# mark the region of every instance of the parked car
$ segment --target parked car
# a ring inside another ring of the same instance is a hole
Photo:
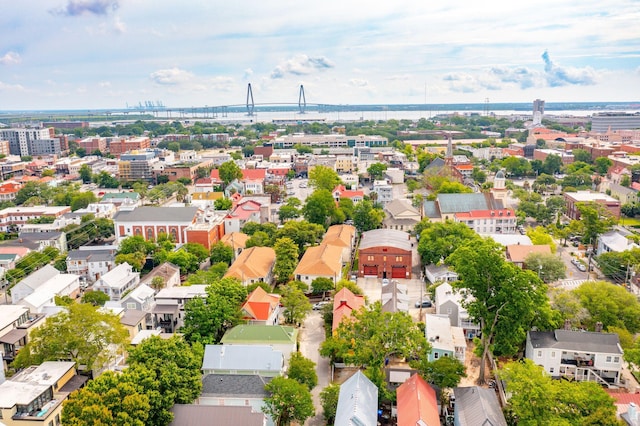
[[[389,279],[385,278],[383,278],[382,281],[382,285],[384,286],[389,284]]]
[[[328,301],[322,301],[314,304],[312,308],[314,309],[312,310],[320,310],[325,306],[331,303]]]
[[[418,308],[428,308],[432,307],[432,303],[431,300],[425,299],[421,301],[420,300],[415,303],[415,307]]]

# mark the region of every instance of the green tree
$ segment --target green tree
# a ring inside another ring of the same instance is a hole
[[[355,205],[353,216],[354,225],[359,232],[365,232],[371,230],[380,228],[385,216],[383,209],[376,208],[372,202],[368,200],[363,200]]]
[[[214,344],[218,343],[226,331],[242,322],[241,304],[245,301],[247,294],[246,288],[236,278],[225,278],[212,281],[206,288],[207,298],[194,298],[185,304],[184,326],[180,329],[186,340],[191,343],[198,342],[205,344]]]
[[[485,367],[490,349],[497,355],[514,355],[526,339],[526,331],[535,325],[542,330],[558,325],[558,319],[552,313],[546,293],[546,285],[531,271],[522,270],[505,260],[502,246],[490,239],[482,239],[465,243],[453,252],[447,259],[459,276],[460,280],[454,283],[454,287],[464,290],[470,297],[465,304],[471,318],[479,324],[481,333],[479,348],[481,355],[479,383],[483,383],[485,379]]]
[[[422,226],[418,246],[418,253],[420,254],[423,264],[427,265],[432,264],[438,264],[443,261],[461,245],[467,241],[479,239],[478,235],[465,224],[460,222],[449,221],[443,222],[427,223]]]
[[[303,253],[307,247],[318,244],[324,236],[325,230],[323,226],[319,224],[307,222],[306,220],[288,221],[275,232],[275,240],[285,237],[292,239],[298,245],[298,253]]]
[[[474,191],[467,186],[459,182],[446,181],[441,184],[437,192],[440,193],[470,193]]]
[[[608,170],[612,167],[613,163],[612,160],[606,157],[599,157],[595,159],[594,163],[596,171],[599,175],[604,176],[608,173]]]
[[[335,285],[333,280],[329,278],[325,277],[316,277],[311,283],[311,287],[314,294],[318,294],[322,293],[324,299],[325,293],[334,289]]]
[[[336,171],[331,168],[321,165],[313,167],[309,173],[309,185],[317,190],[325,190],[331,193],[335,187],[341,183],[341,180]]]
[[[146,257],[144,253],[138,252],[133,253],[125,254],[117,254],[115,258],[115,263],[118,265],[125,263],[129,264],[133,270],[137,271],[141,271],[146,261]]]
[[[288,205],[284,204],[286,205],[281,206],[278,212],[279,217],[280,221],[285,222],[288,220],[294,219],[300,217],[301,212],[299,208]]]
[[[299,383],[293,379],[281,377],[276,377],[264,387],[269,394],[264,401],[263,411],[272,418],[276,426],[287,426],[294,422],[302,424],[310,417],[312,417],[315,413],[311,394],[305,385]]]
[[[296,352],[290,355],[289,366],[287,373],[287,377],[295,380],[301,384],[305,385],[308,389],[310,391],[317,385],[318,379],[315,369],[315,363],[309,359],[304,357],[300,352]]]
[[[351,219],[353,218],[355,206],[353,200],[349,198],[345,198],[343,197],[339,199],[339,208],[343,213],[346,219]]]
[[[91,167],[87,164],[83,164],[80,168],[79,171],[79,175],[83,183],[86,184],[91,183],[93,175]]]
[[[386,169],[387,171],[387,166],[386,164],[377,162],[372,164],[367,168],[367,172],[372,180],[381,180],[384,176]]]
[[[229,266],[233,261],[234,257],[234,253],[233,248],[229,245],[228,245],[223,242],[219,241],[212,246],[210,253],[210,260],[211,264],[223,262]]]
[[[428,361],[428,357],[423,357],[418,360],[411,363],[412,367],[417,369],[421,377],[441,390],[440,395],[440,403],[441,407],[446,406],[448,393],[441,391],[446,388],[453,388],[459,385],[462,378],[466,376],[465,368],[464,364],[454,357],[441,357],[433,361]]]
[[[561,157],[558,155],[553,154],[547,156],[543,162],[541,172],[545,173],[549,175],[554,175],[560,172],[563,163]]]
[[[337,281],[335,288],[335,292],[339,292],[342,288],[346,288],[351,291],[354,295],[359,295],[364,296],[364,291],[358,286],[356,282],[344,279]]]
[[[140,252],[146,255],[151,254],[155,251],[157,247],[155,243],[151,241],[146,241],[141,235],[137,235],[124,238],[120,243],[118,253],[121,254],[126,254]]]
[[[88,381],[86,386],[70,394],[63,404],[62,419],[63,424],[71,426],[101,426],[105,425],[128,426],[144,426],[148,425],[149,412],[151,408],[148,396],[144,393],[144,389],[128,375],[115,373],[111,371],[107,371],[94,379]]]
[[[274,249],[276,257],[274,268],[274,274],[278,283],[285,283],[290,279],[298,263],[298,246],[291,238],[283,237],[277,240],[274,245]]]
[[[119,319],[116,315],[102,311],[90,304],[82,303],[69,305],[64,311],[47,318],[44,324],[31,332],[29,342],[18,354],[13,364],[17,368],[40,364],[44,361],[53,360],[70,360],[76,363],[78,369],[82,366],[88,371],[101,368],[114,356],[114,351],[106,349],[113,347],[123,350],[128,338],[128,332],[120,323]]]
[[[521,362],[510,362],[498,371],[498,377],[506,383],[510,396],[506,409],[507,417],[511,419],[517,419],[517,424],[528,425],[616,425],[620,424],[616,417],[616,410],[613,398],[606,393],[601,386],[593,382],[572,382],[561,380],[553,380],[541,367],[536,365],[530,359],[526,359]]]
[[[232,201],[228,198],[223,198],[225,197],[217,199],[214,201],[214,209],[222,211],[229,210],[232,208]]]
[[[603,281],[586,281],[573,291],[579,297],[581,305],[586,309],[589,314],[589,318],[583,324],[592,330],[595,326],[595,322],[601,322],[605,330],[612,326],[624,328],[633,333],[640,331],[640,303],[635,296],[623,287]]]
[[[574,162],[577,162],[592,163],[591,153],[589,151],[582,149],[574,149],[573,148],[572,153],[574,157]]]
[[[76,194],[71,200],[70,207],[72,211],[74,211],[85,208],[91,203],[95,203],[97,200],[97,198],[93,192],[88,191]]]
[[[233,161],[228,161],[219,165],[219,176],[223,183],[225,188],[233,181],[237,179],[241,179],[243,175],[242,176],[242,171],[238,165]]]
[[[337,209],[333,196],[329,190],[323,189],[318,189],[309,196],[303,209],[303,215],[308,222],[319,224],[327,227],[333,223],[342,223],[344,220],[344,215]]]
[[[340,385],[335,383],[331,383],[321,391],[320,396],[321,403],[323,411],[323,416],[326,421],[328,425],[334,424],[339,396],[340,390]]]
[[[105,303],[111,299],[108,295],[101,291],[91,290],[84,293],[82,297],[82,303],[88,303],[94,306],[104,306]]]
[[[306,316],[312,309],[311,304],[303,291],[296,287],[289,284],[282,287],[281,295],[282,293],[281,303],[284,309],[283,313],[286,324],[298,325],[303,323]]]
[[[531,241],[535,245],[549,245],[552,253],[556,253],[556,245],[551,236],[545,228],[540,226],[533,228],[528,228],[526,232]]]
[[[525,259],[525,269],[532,271],[537,274],[546,283],[554,282],[558,280],[566,277],[566,266],[560,257],[556,255],[543,253],[534,253],[529,254]]]
[[[198,262],[203,262],[209,257],[209,253],[205,247],[201,244],[197,243],[187,243],[182,246],[182,250],[192,254],[196,257]]]
[[[191,347],[180,336],[174,336],[169,339],[163,339],[158,336],[152,336],[129,350],[129,355],[127,361],[131,369],[143,368],[153,373],[152,380],[144,382],[146,394],[150,395],[149,425],[166,425],[172,420],[173,416],[169,409],[175,404],[190,404],[199,396],[202,386],[200,369],[202,364],[203,349],[201,345],[197,349]]]
[[[257,231],[252,234],[250,238],[245,242],[245,248],[258,247],[268,247],[272,246],[273,242],[271,236],[267,233],[263,231]]]
[[[598,237],[611,229],[617,222],[610,212],[602,204],[595,202],[591,202],[587,203],[577,203],[577,208],[580,213],[580,222],[583,237],[582,242],[586,244],[591,244],[596,245]]]
[[[156,276],[154,277],[153,277],[150,283],[150,287],[155,290],[158,291],[163,288],[164,288],[166,284],[165,279],[161,276]]]

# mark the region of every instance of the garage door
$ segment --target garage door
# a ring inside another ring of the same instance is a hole
[[[406,267],[404,266],[400,266],[402,267],[392,267],[392,278],[406,278]]]
[[[378,272],[378,270],[377,266],[373,265],[375,266],[364,265],[364,275],[367,276],[377,276]]]

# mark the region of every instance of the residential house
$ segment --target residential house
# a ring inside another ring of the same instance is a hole
[[[124,312],[120,318],[120,322],[125,328],[129,333],[130,340],[132,339],[140,332],[147,329],[147,313],[145,312],[133,309],[129,309]]]
[[[225,233],[240,232],[244,225],[249,222],[262,223],[263,211],[263,206],[258,202],[254,200],[241,200],[225,218],[224,222],[225,226]]]
[[[335,425],[353,426],[366,425],[377,425],[378,421],[378,387],[359,370],[342,384],[341,383],[335,418]]]
[[[237,257],[228,270],[224,277],[233,277],[238,279],[245,286],[259,282],[271,283],[273,279],[273,270],[276,258],[274,249],[270,247],[259,247],[255,246],[245,250]]]
[[[45,361],[41,365],[28,367],[20,371],[0,385],[0,418],[3,425],[9,426],[40,425],[44,426],[61,425],[63,403],[71,392],[82,386],[88,378],[84,376],[76,376],[75,362]]]
[[[118,210],[123,207],[134,208],[142,205],[142,200],[139,193],[135,192],[108,192],[103,195],[100,201],[100,203],[114,204]]]
[[[623,366],[623,353],[618,335],[613,333],[573,331],[566,329],[560,329],[553,331],[544,332],[538,331],[529,331],[527,335],[525,354],[526,358],[531,359],[534,363],[543,367],[545,371],[553,377],[579,381],[594,381],[604,386],[619,385]]]
[[[234,259],[245,249],[247,240],[249,239],[249,235],[239,232],[231,232],[226,234],[219,240],[229,246],[231,246],[234,251]]]
[[[440,420],[437,396],[435,390],[418,374],[413,374],[410,378],[396,389],[397,401],[397,426],[440,426]]]
[[[403,312],[408,312],[409,308],[409,299],[407,286],[398,282],[397,280],[391,280],[389,283],[381,287],[381,297],[382,311],[393,313],[402,311]]]
[[[356,228],[351,225],[340,224],[338,225],[333,225],[328,228],[321,242],[331,245],[342,247],[342,262],[344,266],[348,264],[352,261],[352,256],[355,245],[356,233]]]
[[[88,282],[93,283],[116,266],[115,261],[116,250],[112,249],[103,249],[91,250],[82,248],[78,250],[72,250],[68,252],[66,261],[68,273],[77,275],[84,278]]]
[[[243,324],[234,327],[226,332],[220,342],[225,345],[265,345],[270,346],[275,350],[281,351],[284,356],[285,365],[287,365],[291,354],[297,350],[297,344],[298,330],[293,327],[274,325]]]
[[[549,245],[519,245],[508,245],[506,248],[506,254],[507,260],[511,262],[520,268],[526,268],[526,260],[529,255],[534,254],[545,254],[550,255],[552,254],[551,249]]]
[[[256,287],[248,296],[246,301],[242,306],[241,310],[243,314],[243,319],[251,324],[274,325],[278,324],[280,312],[280,295],[267,293],[262,287]]]
[[[265,414],[261,412],[257,412],[250,406],[218,406],[191,404],[174,404],[171,410],[173,415],[173,419],[169,426],[211,426],[213,421],[217,424],[222,425],[267,426],[267,418]]]
[[[173,333],[183,326],[184,314],[184,306],[190,300],[196,297],[206,298],[207,294],[206,289],[207,285],[194,285],[190,286],[179,286],[161,289],[155,296],[156,306],[151,310],[154,317],[154,323],[166,333]]]
[[[449,316],[450,325],[462,328],[466,337],[472,340],[479,332],[480,326],[471,319],[467,310],[463,304],[467,297],[472,296],[465,296],[462,292],[454,290],[448,282],[445,282],[436,287],[435,294],[435,302],[436,314]]]
[[[53,231],[44,231],[40,232],[20,232],[18,238],[18,243],[30,242],[37,244],[41,250],[47,247],[52,247],[63,253],[67,251],[67,241],[65,232]]]
[[[334,296],[333,309],[332,332],[335,333],[342,321],[351,317],[353,311],[357,311],[365,305],[365,301],[363,296],[353,294],[350,290],[343,286]]]
[[[26,306],[16,305],[0,305],[0,356],[3,366],[2,371],[6,371],[6,364],[12,362],[18,351],[25,346],[29,339],[29,334],[31,330],[41,325],[44,321],[45,316],[40,314],[31,314]]]
[[[0,184],[0,202],[12,201],[15,199],[16,195],[21,188],[22,184],[15,181],[11,180]]]
[[[119,301],[128,292],[136,288],[140,281],[140,273],[133,270],[132,266],[125,262],[124,262],[113,269],[98,279],[92,288],[96,291],[101,291],[108,295],[112,301]]]
[[[22,226],[32,219],[36,219],[42,217],[50,217],[57,218],[72,211],[69,206],[36,206],[32,207],[20,206],[15,207],[9,207],[0,211],[0,232],[16,232],[20,230]]]
[[[208,191],[197,191],[189,195],[189,201],[191,205],[198,207],[203,210],[209,208],[214,207],[215,201],[224,198],[224,192],[215,192],[210,190]]]
[[[264,194],[264,186],[266,175],[266,169],[242,169],[242,177],[241,181],[244,185],[244,189],[243,194]]]
[[[599,236],[597,243],[596,252],[595,254],[598,256],[604,253],[611,252],[618,252],[618,253],[640,247],[629,237],[635,234],[619,226],[618,228],[608,232]]]
[[[294,271],[294,278],[310,286],[315,278],[326,278],[332,280],[335,284],[341,276],[343,251],[342,247],[332,245],[324,243],[317,246],[308,247]]]
[[[413,245],[410,234],[402,231],[387,229],[376,229],[362,233],[359,248],[359,269],[358,274],[360,277],[367,276],[375,276],[379,278],[410,278],[412,269],[412,259]]]
[[[142,283],[120,300],[120,305],[127,311],[132,310],[144,312],[146,314],[145,323],[147,329],[151,328],[155,328],[155,324],[153,314],[153,310],[155,307],[155,290],[147,285]]]
[[[282,352],[270,346],[252,345],[206,345],[202,365],[202,371],[203,375],[213,374],[252,375],[258,375],[264,377],[276,377],[284,374],[284,357]]]
[[[341,198],[347,198],[351,200],[355,203],[361,202],[364,198],[364,192],[360,190],[347,190],[344,185],[340,184],[333,189],[332,193],[335,200],[339,202]]]
[[[464,223],[471,229],[480,235],[493,234],[515,234],[517,230],[517,218],[513,209],[508,209],[482,210],[473,210],[466,212],[459,212],[454,214],[454,221]]]
[[[507,424],[495,391],[494,389],[484,388],[476,386],[470,387],[458,387],[454,388],[453,392],[455,400],[454,426],[507,426]]]
[[[383,227],[389,229],[393,229],[407,232],[411,232],[416,224],[421,221],[421,214],[417,209],[412,206],[411,202],[405,200],[395,199],[385,205],[384,209],[386,216],[382,223]]]
[[[32,273],[13,286],[11,290],[12,303],[15,304],[35,291],[43,284],[50,279],[60,274],[60,271],[55,268],[51,265],[46,265]]]
[[[635,189],[623,186],[616,183],[609,183],[608,187],[610,194],[613,198],[619,199],[622,205],[636,203],[639,201],[638,195],[638,191]]]
[[[385,205],[393,200],[393,185],[389,184],[387,180],[376,180],[373,184],[372,190],[370,195],[375,194],[375,201],[383,205]]]
[[[198,207],[140,207],[133,209],[120,210],[113,218],[115,229],[115,236],[118,243],[126,237],[138,235],[150,241],[155,241],[159,234],[167,234],[171,236],[176,244],[183,244],[187,242],[187,228],[195,223],[197,218]]]
[[[40,313],[44,312],[46,307],[51,306],[56,306],[55,301],[56,296],[61,297],[67,296],[74,300],[79,294],[80,290],[79,276],[71,274],[58,274],[45,281],[32,293],[26,296],[16,303],[28,307],[31,313]]]
[[[425,276],[430,283],[434,284],[438,282],[454,282],[458,280],[458,274],[454,271],[450,269],[447,265],[439,265],[431,264],[426,266],[425,267]]]
[[[140,285],[145,284],[155,290],[159,290],[162,288],[166,288],[178,286],[181,284],[180,273],[180,268],[172,263],[164,262],[153,269],[140,280]],[[162,286],[158,288],[154,288],[153,283],[155,277],[161,278],[163,282]]]
[[[467,344],[463,328],[451,325],[449,318],[446,314],[427,314],[425,317],[425,336],[432,348],[428,355],[428,361],[434,361],[442,357],[454,357],[464,364],[465,360]]]
[[[253,412],[262,412],[265,398],[269,397],[269,393],[265,390],[265,385],[269,383],[272,378],[253,375],[207,374],[202,378],[202,388],[201,395],[196,403],[200,406],[250,407]],[[267,421],[266,426],[273,426],[274,422],[267,415]],[[233,424],[244,425],[244,423],[228,423]]]

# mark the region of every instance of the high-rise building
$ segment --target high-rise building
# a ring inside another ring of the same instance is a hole
[[[53,135],[49,128],[12,128],[10,129],[0,129],[0,140],[8,140],[10,152],[13,155],[26,156],[32,155],[30,149],[30,144],[35,141],[40,140],[47,140],[52,138]]]
[[[606,112],[608,113],[600,113],[593,115],[592,120],[592,127],[591,125],[592,132],[597,132],[604,133],[608,131],[640,129],[640,113]]]
[[[545,102],[544,100],[537,99],[533,101],[533,123],[534,125],[538,125],[542,123],[542,118],[544,114],[544,110]]]

